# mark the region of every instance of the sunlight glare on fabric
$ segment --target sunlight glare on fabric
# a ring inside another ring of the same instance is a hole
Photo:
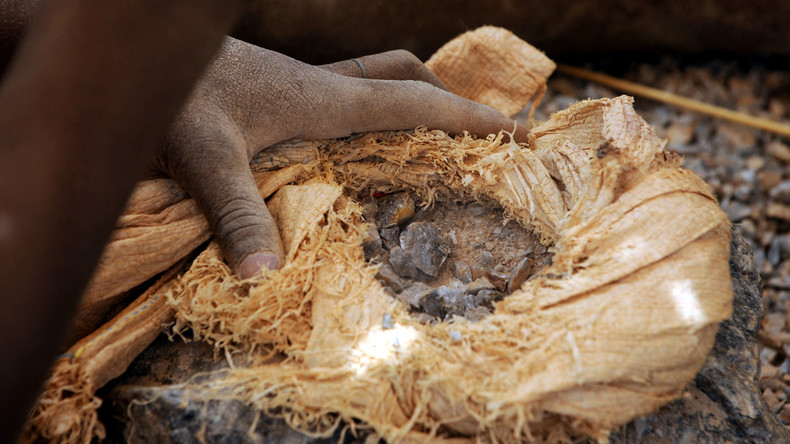
[[[348,366],[358,375],[362,374],[372,367],[384,361],[393,361],[402,357],[407,353],[410,347],[419,334],[414,327],[394,324],[393,328],[388,329],[380,328],[376,328],[368,332],[367,336],[357,343],[356,347],[352,351],[350,360]]]
[[[673,302],[676,310],[684,321],[697,324],[705,321],[705,315],[697,295],[692,286],[690,280],[680,280],[673,284],[671,292]]]

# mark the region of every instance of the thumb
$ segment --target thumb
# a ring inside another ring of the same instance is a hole
[[[274,269],[281,267],[284,260],[284,251],[277,227],[256,187],[248,162],[244,139],[235,124],[222,117],[211,119],[210,123],[205,119],[192,118],[187,114],[178,120],[171,131],[170,142],[164,152],[166,170],[175,178],[196,201],[204,213],[230,267],[242,279],[252,277],[263,268]]]

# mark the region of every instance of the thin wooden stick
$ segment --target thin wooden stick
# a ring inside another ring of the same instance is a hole
[[[709,104],[668,92],[581,68],[566,65],[558,64],[556,69],[562,73],[588,80],[637,96],[643,97],[726,120],[778,134],[790,138],[790,125]]]

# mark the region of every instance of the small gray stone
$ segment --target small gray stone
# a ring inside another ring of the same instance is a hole
[[[730,201],[729,204],[725,204],[725,202],[722,202],[722,208],[728,216],[729,220],[733,222],[737,222],[751,215],[752,213],[752,208],[748,205],[735,201]]]
[[[431,316],[436,318],[443,319],[445,314],[444,305],[441,300],[440,296],[435,292],[430,292],[422,297],[420,301],[420,307],[423,312]]]
[[[410,307],[419,308],[421,305],[421,301],[424,296],[432,292],[432,287],[429,286],[421,282],[415,282],[403,290],[397,297],[398,300]]]
[[[481,277],[468,284],[465,289],[467,293],[471,294],[475,294],[484,289],[491,290],[495,288],[493,284],[485,277]]]
[[[400,240],[400,245],[402,249],[410,254],[411,260],[418,270],[434,278],[438,277],[440,270],[451,250],[450,244],[441,234],[441,232],[436,225],[426,222],[416,222],[411,224],[401,233]]]
[[[769,195],[771,199],[778,201],[785,204],[790,204],[790,180],[784,180],[775,186],[771,189]]]
[[[481,306],[492,307],[494,302],[500,301],[504,298],[504,294],[498,291],[485,289],[480,291],[474,295],[474,304],[477,306]]]
[[[489,269],[493,268],[495,261],[494,257],[490,251],[482,251],[478,257],[477,261],[475,265],[480,268]]]
[[[786,243],[784,236],[776,236],[772,241],[768,249],[767,255],[766,257],[771,264],[775,267],[779,264],[782,258],[783,252],[783,243]]]
[[[370,261],[370,260],[378,255],[382,248],[382,240],[375,225],[371,223],[365,223],[362,242],[363,250],[366,260]]]
[[[463,315],[467,307],[467,306],[464,296],[466,296],[463,287],[456,287],[442,286],[433,291],[440,299],[444,307],[445,313],[452,314]]]
[[[412,260],[412,258],[408,252],[399,247],[396,247],[390,250],[390,256],[389,261],[396,273],[400,276],[406,278],[413,278],[417,276],[417,269]]]
[[[762,365],[771,364],[779,353],[776,350],[769,347],[765,347],[760,353],[760,358]]]
[[[403,192],[387,196],[379,200],[378,205],[378,211],[376,221],[378,228],[386,228],[396,226],[406,222],[414,216],[415,212],[415,203],[408,193]]]
[[[774,276],[769,279],[766,284],[768,286],[774,288],[786,290],[790,290],[790,276]]]
[[[754,190],[752,186],[742,185],[735,188],[733,192],[733,197],[737,200],[743,202],[748,202],[752,199]]]
[[[498,290],[503,292],[507,290],[507,286],[510,276],[507,274],[499,272],[494,270],[490,270],[486,275],[488,279],[494,286]]]
[[[748,240],[757,239],[757,228],[753,220],[747,218],[740,221],[736,227],[740,230],[744,237]]]
[[[513,270],[508,280],[506,289],[508,293],[512,293],[516,289],[520,288],[523,283],[533,274],[534,262],[530,257],[524,257]]]
[[[379,231],[380,238],[381,238],[385,247],[390,250],[399,246],[400,229],[396,226],[394,227],[384,228]]]
[[[380,280],[384,285],[392,289],[396,292],[400,292],[404,289],[404,285],[402,280],[393,267],[389,264],[385,263],[379,269],[376,278]]]
[[[472,282],[473,278],[472,271],[467,263],[459,260],[455,260],[450,264],[452,273],[455,278],[464,283]]]

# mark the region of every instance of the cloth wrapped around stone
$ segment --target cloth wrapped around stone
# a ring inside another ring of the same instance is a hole
[[[191,329],[195,338],[214,344],[221,353],[236,356],[236,367],[205,382],[189,383],[191,396],[203,399],[236,398],[261,411],[285,417],[292,426],[315,434],[330,434],[340,421],[371,428],[388,442],[514,442],[519,441],[556,442],[583,436],[603,439],[609,430],[675,399],[700,368],[712,346],[719,322],[731,316],[732,289],[728,273],[729,223],[703,181],[686,169],[634,110],[629,97],[580,102],[532,129],[529,144],[504,143],[502,134],[482,140],[419,128],[412,132],[369,133],[338,140],[287,143],[267,150],[251,165],[283,238],[288,257],[283,268],[255,280],[237,281],[212,242],[178,278],[167,274],[132,306],[76,345],[57,363],[26,435],[83,443],[104,433],[96,418],[95,390],[114,376],[173,319],[176,331]],[[388,191],[412,190],[429,203],[451,193],[492,201],[556,251],[552,263],[496,305],[494,314],[476,322],[454,317],[453,321],[423,326],[383,289],[362,252],[363,220],[356,198],[360,190]],[[83,305],[116,297],[102,281],[124,273],[129,289],[173,264],[209,236],[194,203],[168,181],[140,184],[119,226]],[[524,58],[505,54],[491,59],[499,65],[464,64],[464,70],[489,72],[492,83],[500,75],[512,77],[525,69]],[[158,265],[137,275],[122,264],[123,251],[147,251]],[[499,38],[507,32],[484,27],[459,39]],[[157,245],[141,250],[120,243]],[[263,164],[285,167],[263,173]],[[494,43],[491,52],[514,46]],[[536,79],[535,69],[521,78]],[[523,109],[524,97],[513,98]]]

